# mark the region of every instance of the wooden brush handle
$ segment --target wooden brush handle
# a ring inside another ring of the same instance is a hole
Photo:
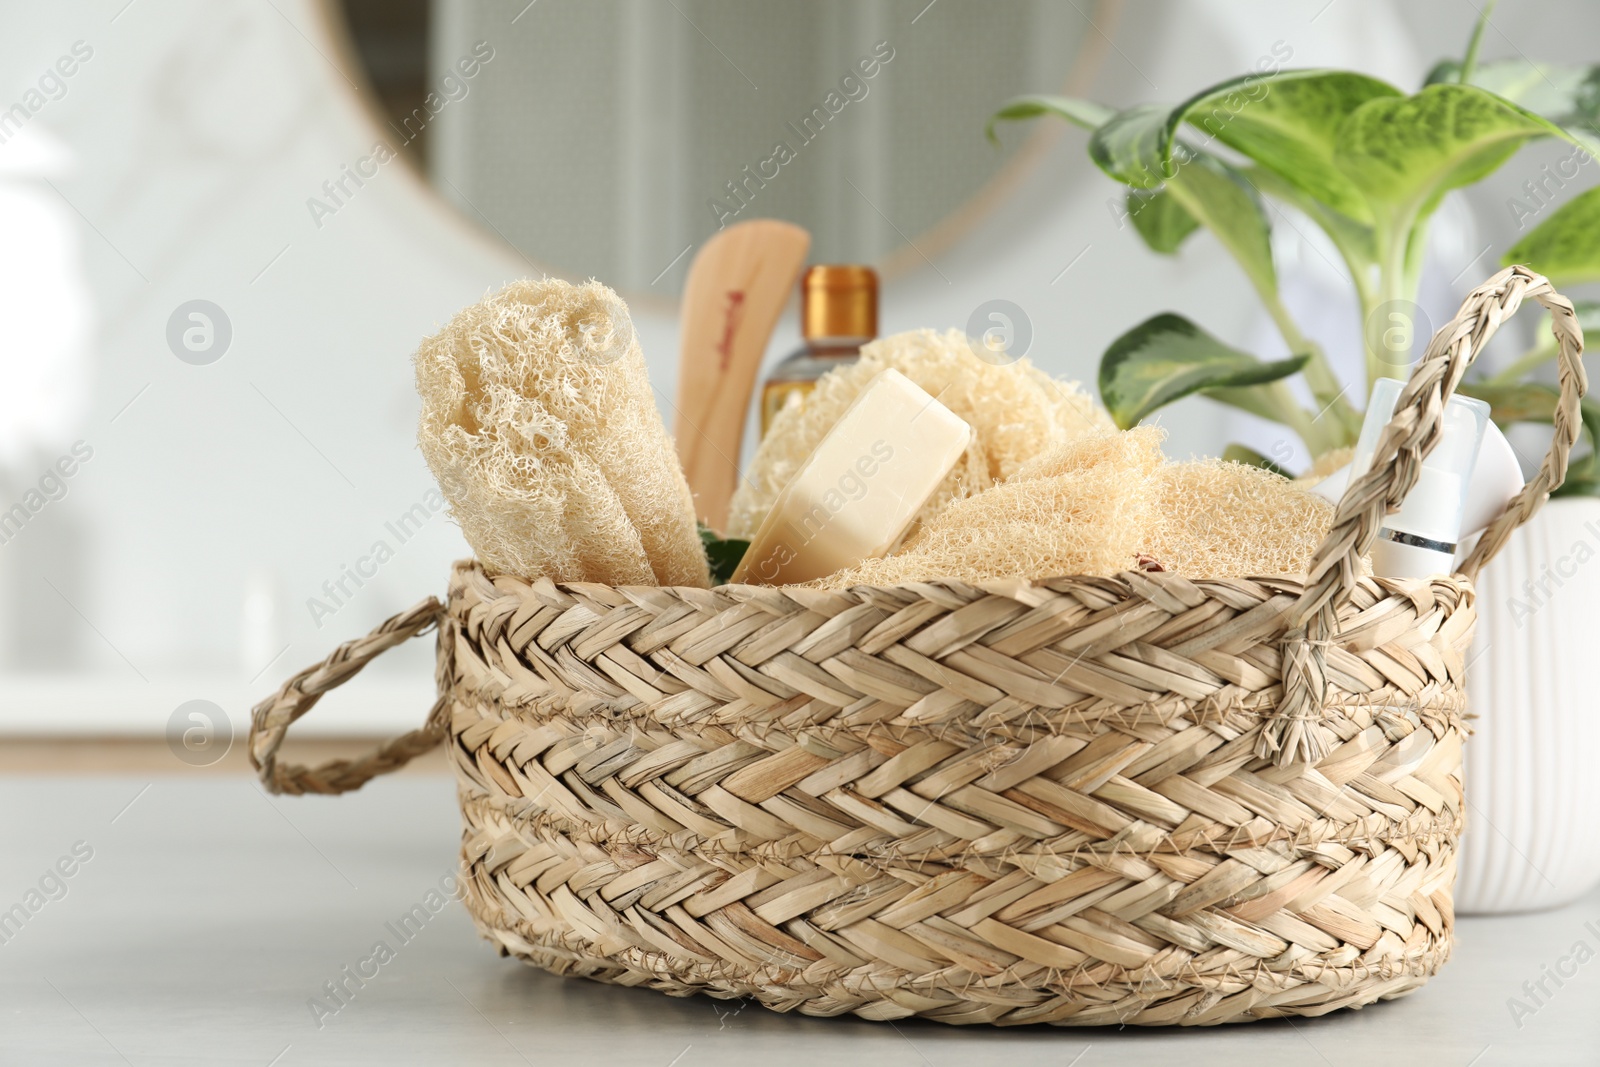
[[[683,296],[682,330],[675,432],[678,454],[695,499],[697,516],[714,530],[724,530],[738,475],[738,464],[750,396],[768,341],[803,266],[811,239],[803,228],[777,220],[759,219],[736,224],[717,233],[702,247],[691,265]]]

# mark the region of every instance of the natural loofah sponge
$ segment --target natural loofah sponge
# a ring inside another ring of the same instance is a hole
[[[1029,459],[1088,435],[1111,432],[1113,423],[1097,403],[1074,384],[1054,380],[1023,359],[998,365],[978,357],[963,332],[923,330],[901,333],[864,346],[860,360],[826,374],[798,406],[792,403],[777,414],[732,499],[728,536],[749,538],[756,530],[784,486],[874,376],[889,368],[896,369],[970,424],[975,434],[967,452],[921,512],[918,521],[925,521],[955,500],[977,493],[1009,477]]]
[[[1272,472],[1237,462],[1208,460],[1166,465],[1158,472],[1158,520],[1144,540],[1142,551],[1170,570],[1191,578],[1267,576],[1306,573],[1312,555],[1332,525],[1333,506],[1301,485]]]
[[[1161,455],[1162,431],[1142,426],[1125,433],[1100,434],[1054,449],[1024,464],[1009,481],[957,502],[930,518],[899,554],[865,562],[815,583],[829,589],[862,584],[887,585],[947,578],[970,582],[1007,578],[1040,578],[1077,575],[1104,576],[1150,564],[1195,579],[1302,574],[1331,524],[1333,507],[1286,478],[1252,466],[1212,460],[1172,464]]]
[[[417,385],[422,401],[418,443],[469,543],[489,571],[567,582],[707,586],[708,574],[689,490],[653,398],[646,368],[626,306],[612,290],[596,282],[576,286],[554,279],[517,282],[455,316],[438,334],[423,341],[415,358]]]
[[[1143,427],[1124,433],[1103,433],[1057,448],[1025,465],[1012,480],[956,502],[929,519],[899,554],[862,563],[821,581],[828,589],[863,584],[886,585],[946,578],[975,582],[998,578],[1073,575],[1108,575],[1132,568],[1145,535],[1155,522],[1155,494],[1148,489],[1163,461],[1160,446],[1164,433],[1157,428]]]

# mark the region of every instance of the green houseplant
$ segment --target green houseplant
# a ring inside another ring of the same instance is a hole
[[[1600,280],[1600,188],[1589,188],[1555,209],[1556,194],[1600,178],[1600,66],[1568,67],[1519,59],[1478,63],[1492,0],[1474,28],[1463,59],[1438,63],[1413,95],[1363,74],[1338,70],[1284,71],[1272,65],[1205,90],[1174,107],[1142,106],[1118,112],[1081,99],[1030,96],[1005,103],[989,123],[1056,115],[1088,130],[1091,159],[1126,188],[1126,214],[1133,228],[1154,252],[1173,255],[1193,232],[1206,227],[1233,256],[1287,343],[1289,358],[1267,362],[1229,345],[1177,314],[1159,314],[1118,337],[1102,356],[1098,379],[1104,403],[1123,428],[1178,398],[1199,394],[1275,420],[1293,430],[1328,468],[1360,428],[1359,391],[1340,387],[1316,341],[1305,336],[1281,301],[1269,239],[1274,224],[1319,227],[1339,251],[1362,312],[1367,378],[1404,375],[1409,356],[1427,340],[1408,330],[1429,220],[1447,192],[1482,181],[1532,139],[1553,138],[1572,146],[1557,164],[1532,172],[1509,206],[1524,234],[1502,258],[1540,271],[1560,287]],[[1599,632],[1588,606],[1600,593],[1600,569],[1585,562],[1600,555],[1600,408],[1585,399],[1582,410],[1589,451],[1572,462],[1559,493],[1570,498],[1535,515],[1536,530],[1516,542],[1477,579],[1482,615],[1467,682],[1478,736],[1467,749],[1466,793],[1473,819],[1494,828],[1466,836],[1455,892],[1456,906],[1465,913],[1501,913],[1555,906],[1580,898],[1600,882],[1600,797],[1587,788],[1588,769],[1572,756],[1600,744],[1600,694],[1581,671]],[[1461,388],[1490,402],[1496,422],[1550,421],[1556,392],[1537,377],[1556,349],[1550,340]],[[1584,331],[1600,330],[1600,304],[1577,304]],[[1314,402],[1307,408],[1288,386],[1291,375],[1302,375]],[[1234,445],[1223,455],[1271,467],[1266,459]]]
[[[1338,381],[1317,341],[1305,335],[1282,302],[1269,240],[1274,224],[1289,224],[1288,207],[1321,229],[1338,250],[1357,296],[1365,329],[1367,381],[1401,372],[1414,342],[1409,330],[1429,222],[1446,193],[1483,180],[1532,139],[1557,138],[1573,146],[1567,158],[1529,190],[1528,216],[1544,213],[1539,191],[1577,179],[1600,146],[1600,67],[1570,68],[1518,59],[1479,64],[1477,57],[1493,3],[1481,14],[1462,61],[1441,61],[1412,96],[1368,74],[1338,70],[1284,70],[1268,59],[1256,71],[1209,87],[1175,106],[1145,104],[1118,111],[1087,100],[1054,96],[1023,96],[1004,103],[987,125],[992,140],[998,123],[1054,115],[1089,131],[1088,154],[1107,175],[1126,186],[1126,216],[1150,250],[1171,256],[1197,229],[1208,229],[1236,261],[1289,348],[1290,357],[1267,362],[1231,346],[1177,313],[1158,314],[1117,337],[1102,356],[1098,375],[1102,400],[1124,429],[1175,400],[1197,393],[1281,423],[1300,436],[1314,458],[1348,447],[1359,432],[1362,407]],[[1505,254],[1504,261],[1525,263],[1562,286],[1600,278],[1600,190],[1597,186],[1552,212]],[[1537,346],[1496,376],[1472,382],[1469,391],[1492,403],[1497,422],[1548,420],[1554,397],[1549,387],[1526,378],[1555,355],[1552,344]],[[1573,467],[1564,492],[1600,492],[1593,449]],[[1302,375],[1315,402],[1309,408],[1287,387],[1286,378]],[[1232,445],[1226,455],[1272,467],[1269,460]],[[1600,407],[1584,410],[1591,441],[1600,430]],[[1579,307],[1586,324],[1600,325],[1600,304]]]

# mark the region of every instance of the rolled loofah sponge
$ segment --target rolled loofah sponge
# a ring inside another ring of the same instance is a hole
[[[423,341],[414,361],[422,401],[418,443],[469,543],[489,571],[567,582],[707,586],[708,574],[688,487],[653,398],[644,362],[626,306],[612,290],[594,281],[579,286],[553,280],[519,281],[458,314],[437,334]]]
[[[1023,464],[1009,481],[953,503],[929,519],[897,555],[867,561],[814,583],[829,589],[950,579],[976,583],[993,579],[1107,575],[1152,564],[1192,579],[1303,574],[1332,522],[1333,507],[1288,479],[1253,466],[1212,460],[1168,464],[1161,454],[1162,430],[1140,427],[1124,433],[1099,434],[1054,449]]]
[[[863,347],[860,360],[826,374],[800,405],[791,404],[777,414],[732,499],[728,536],[749,538],[757,529],[780,491],[865,387],[883,369],[897,369],[973,427],[974,435],[967,452],[921,512],[918,521],[925,521],[954,501],[981,491],[1010,476],[1029,459],[1089,435],[1111,432],[1111,420],[1093,399],[1073,383],[1056,381],[1024,360],[998,365],[978,357],[963,332],[923,330],[892,335]]]

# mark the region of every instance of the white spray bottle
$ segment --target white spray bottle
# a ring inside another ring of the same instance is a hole
[[[1373,573],[1388,577],[1420,578],[1452,571],[1459,543],[1486,527],[1525,484],[1513,450],[1489,417],[1489,404],[1457,394],[1446,404],[1441,440],[1425,460],[1417,482],[1398,511],[1387,518],[1372,549]],[[1379,436],[1390,421],[1404,382],[1380,378],[1375,385],[1351,464],[1323,480],[1312,490],[1336,504],[1352,479],[1368,471]]]

